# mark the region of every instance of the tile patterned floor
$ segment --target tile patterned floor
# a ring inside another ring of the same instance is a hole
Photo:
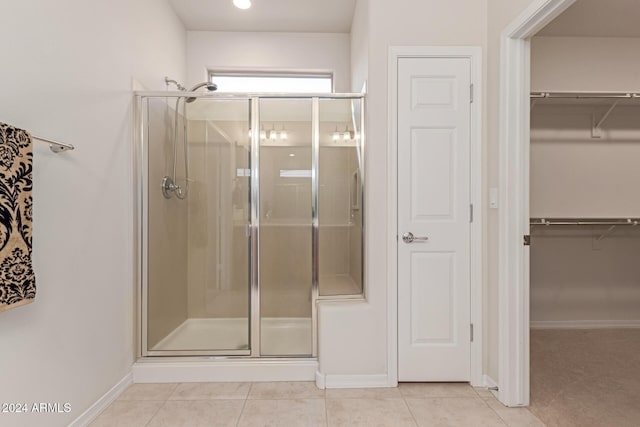
[[[369,427],[442,426],[481,427],[487,426],[532,427],[545,425],[525,408],[505,408],[486,389],[476,389],[466,384],[452,383],[403,383],[398,388],[318,390],[313,382],[277,382],[272,383],[192,383],[170,384],[133,384],[89,426],[96,427],[178,427],[222,426],[241,427],[266,426],[280,427],[313,426],[365,426]]]

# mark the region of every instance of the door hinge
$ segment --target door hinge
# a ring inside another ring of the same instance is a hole
[[[531,242],[531,236],[529,235],[525,235],[523,236],[524,240],[523,242],[524,246],[530,246]]]
[[[474,215],[474,205],[472,204],[470,204],[470,223],[473,223]]]
[[[474,340],[474,325],[472,324],[470,324],[470,342],[473,342]]]
[[[474,101],[474,84],[470,84],[470,103],[473,103]]]

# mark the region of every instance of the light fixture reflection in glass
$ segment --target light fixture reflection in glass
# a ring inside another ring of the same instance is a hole
[[[251,0],[233,0],[233,3],[237,8],[245,10],[250,8],[252,4],[251,5]]]
[[[261,129],[260,132],[260,138],[261,140],[265,140],[266,138],[266,133],[264,129]]]
[[[269,139],[272,140],[276,140],[277,138],[277,133],[274,128],[274,127],[271,128],[273,129],[269,131]]]
[[[339,140],[341,135],[340,134],[337,129],[337,125],[335,129],[335,130],[332,136],[332,139],[334,142]]]
[[[290,152],[289,157],[295,157],[295,154],[291,153]]]
[[[347,125],[343,134],[342,134],[344,142],[345,141],[350,141],[351,139],[351,133],[348,128],[348,125]]]
[[[280,130],[280,139],[283,140],[287,140],[288,138],[288,134],[286,130],[285,131],[284,127],[283,125],[281,132]]]

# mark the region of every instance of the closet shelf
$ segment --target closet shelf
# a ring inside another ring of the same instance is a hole
[[[609,227],[597,237],[594,237],[596,241],[600,241],[611,234],[618,226],[627,226],[636,227],[640,222],[640,218],[628,218],[624,219],[616,218],[557,218],[553,219],[545,218],[530,218],[530,226],[600,226]]]
[[[555,92],[546,91],[542,92],[530,92],[530,99],[545,99],[549,100],[556,99],[590,100],[625,99],[633,100],[634,99],[640,99],[640,92],[630,91],[632,92]]]
[[[594,111],[592,118],[592,138],[600,138],[602,135],[602,127],[615,108],[619,106],[640,106],[640,93],[636,92],[531,92],[530,97],[531,104],[530,109],[532,112],[536,105],[579,105],[599,107],[606,107],[607,111],[598,118]]]
[[[640,224],[640,218],[530,218],[530,225],[554,226],[561,225],[566,226],[570,225],[577,226],[636,226]]]

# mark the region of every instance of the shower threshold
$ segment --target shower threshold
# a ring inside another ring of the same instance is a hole
[[[240,350],[249,351],[248,318],[191,318],[186,320],[149,350],[154,351],[214,351],[218,354],[226,350],[233,354]],[[312,347],[311,318],[271,318],[262,318],[261,325],[261,354],[269,356],[301,356],[310,355]]]

